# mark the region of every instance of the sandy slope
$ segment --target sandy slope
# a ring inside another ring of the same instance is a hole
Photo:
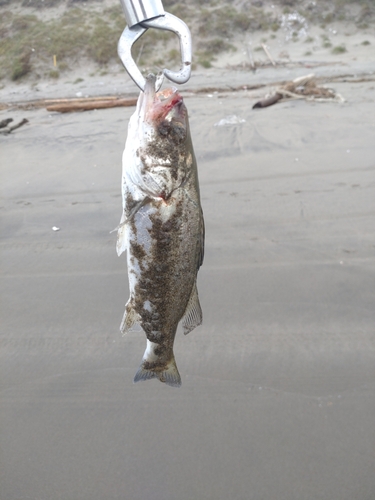
[[[184,88],[195,89],[207,84],[214,86],[222,82],[230,86],[263,82],[263,78],[278,79],[293,77],[305,73],[305,69],[318,68],[331,65],[333,69],[322,69],[318,74],[332,74],[330,72],[363,74],[373,70],[375,35],[373,24],[361,29],[352,21],[333,22],[325,26],[314,25],[306,21],[298,32],[292,21],[287,19],[278,31],[259,31],[238,33],[228,40],[237,50],[217,54],[211,69],[205,69],[198,65],[194,70],[191,81]],[[133,94],[137,91],[133,83],[126,73],[119,59],[114,59],[106,68],[100,68],[93,63],[84,60],[70,65],[70,70],[60,71],[59,79],[49,78],[36,79],[34,74],[15,83],[4,78],[0,83],[0,103],[49,97],[52,98],[116,94]],[[61,17],[62,12],[70,7],[64,4],[52,9],[23,8],[20,3],[16,2],[5,7],[15,13],[36,15],[44,19]],[[196,32],[196,26],[192,25],[193,39],[193,64],[196,66],[202,46],[202,39]],[[90,4],[90,9],[100,12],[103,8],[118,5],[118,0],[108,0]],[[272,64],[262,47],[264,43],[280,71],[270,73],[266,66]],[[163,54],[169,51],[172,47],[169,42],[164,46],[158,44],[156,56],[163,60]],[[337,54],[331,53],[334,47],[345,47],[345,52]],[[353,20],[361,7],[353,5]],[[254,63],[258,68],[255,74],[249,70]],[[276,5],[274,9],[281,16],[282,8]],[[174,48],[178,49],[178,41],[176,36]],[[50,70],[55,69],[51,58]],[[147,66],[140,69],[147,72]],[[179,69],[177,65],[169,69]],[[214,8],[220,9],[221,4]],[[265,2],[265,9],[269,7]],[[79,6],[86,9],[84,5]]]

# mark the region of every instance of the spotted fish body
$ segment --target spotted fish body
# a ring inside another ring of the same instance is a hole
[[[174,359],[173,344],[178,324],[182,320],[183,332],[187,334],[202,322],[202,314],[196,286],[197,272],[203,261],[204,245],[204,223],[200,201],[197,168],[190,135],[187,111],[182,98],[174,88],[155,94],[155,78],[151,75],[147,80],[145,91],[140,94],[135,112],[130,119],[127,139],[123,156],[123,175],[122,180],[123,212],[118,231],[117,250],[118,256],[126,249],[130,292],[120,330],[125,333],[138,323],[146,334],[147,344],[141,365],[135,376],[134,381],[156,378],[172,386],[181,386],[181,379]]]

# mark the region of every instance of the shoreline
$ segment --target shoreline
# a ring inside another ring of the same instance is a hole
[[[213,68],[201,71],[193,71],[190,81],[178,87],[185,95],[216,91],[228,93],[241,90],[271,87],[310,73],[314,73],[315,77],[323,83],[336,79],[364,78],[375,79],[375,61],[357,61],[351,62],[336,61],[332,62],[317,62],[313,64],[297,63],[287,66],[272,66],[259,68],[254,71],[246,69],[232,69]],[[127,97],[134,97],[138,95],[137,87],[124,70],[122,74],[108,75],[100,78],[90,77],[75,85],[69,81],[65,82],[43,82],[34,88],[26,83],[12,85],[11,90],[7,87],[0,90],[0,112],[8,110],[14,105],[25,104],[36,101],[70,98],[84,98],[108,96]],[[169,86],[166,78],[162,87]],[[228,83],[228,75],[230,75],[230,83]]]

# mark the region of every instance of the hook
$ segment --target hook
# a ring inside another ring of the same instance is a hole
[[[181,84],[186,82],[190,79],[191,71],[192,48],[191,35],[188,26],[181,20],[177,17],[169,13],[164,15],[142,22],[131,27],[126,27],[121,36],[118,45],[118,54],[125,68],[133,80],[142,91],[144,91],[146,80],[138,68],[131,54],[132,45],[150,28],[172,31],[179,37],[182,63],[180,70],[175,72],[165,69],[158,75],[156,83],[156,91],[159,90],[162,84],[164,75],[170,80],[175,83]]]

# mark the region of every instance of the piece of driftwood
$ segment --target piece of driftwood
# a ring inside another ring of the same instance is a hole
[[[286,89],[278,89],[278,93],[282,95],[282,97],[286,98],[299,99],[303,99],[307,98],[303,95],[294,93]]]
[[[262,43],[262,47],[264,51],[269,59],[273,66],[276,66],[276,64],[269,51],[267,47],[264,43]]]
[[[13,121],[13,118],[6,118],[8,119],[1,120],[0,123],[0,128],[2,128],[7,127],[9,123]]]
[[[55,104],[49,105],[46,106],[47,111],[54,111],[63,113],[70,112],[84,111],[98,109],[103,109],[124,106],[135,106],[137,102],[137,98],[124,98],[122,99],[88,100],[72,100]]]
[[[262,108],[270,106],[278,102],[283,97],[281,94],[277,93],[268,98],[263,99],[259,101],[253,105],[253,109],[260,108]]]
[[[98,97],[81,97],[69,98],[47,99],[32,100],[23,102],[13,103],[0,103],[0,109],[7,109],[11,108],[27,110],[42,108],[45,108],[56,104],[73,103],[85,103],[103,101],[117,101],[121,99],[125,99],[125,97],[122,98],[118,96],[102,96]]]
[[[48,99],[44,99],[42,102],[43,106],[47,106],[57,104],[69,103],[84,102],[84,103],[100,101],[113,101],[118,100],[121,98],[118,96],[98,96],[96,97],[82,97],[68,98]]]
[[[15,124],[15,125],[8,128],[11,133],[13,131],[28,123],[30,122],[26,119],[22,119],[18,124]]]
[[[255,70],[255,64],[254,59],[251,48],[251,44],[249,41],[246,46],[247,54],[251,68],[254,70]]]
[[[341,96],[334,91],[334,90],[318,86],[314,74],[309,74],[295,79],[295,80],[285,83],[276,90],[275,94],[254,104],[253,108],[261,108],[273,105],[282,99],[302,99],[324,101],[330,101],[334,100],[342,103],[344,100]]]
[[[8,135],[9,134],[13,131],[28,123],[28,119],[24,119],[19,122],[19,123],[12,126],[13,127],[8,127],[3,130],[0,130],[0,133],[4,135]],[[13,119],[8,119],[11,121],[13,121]]]

